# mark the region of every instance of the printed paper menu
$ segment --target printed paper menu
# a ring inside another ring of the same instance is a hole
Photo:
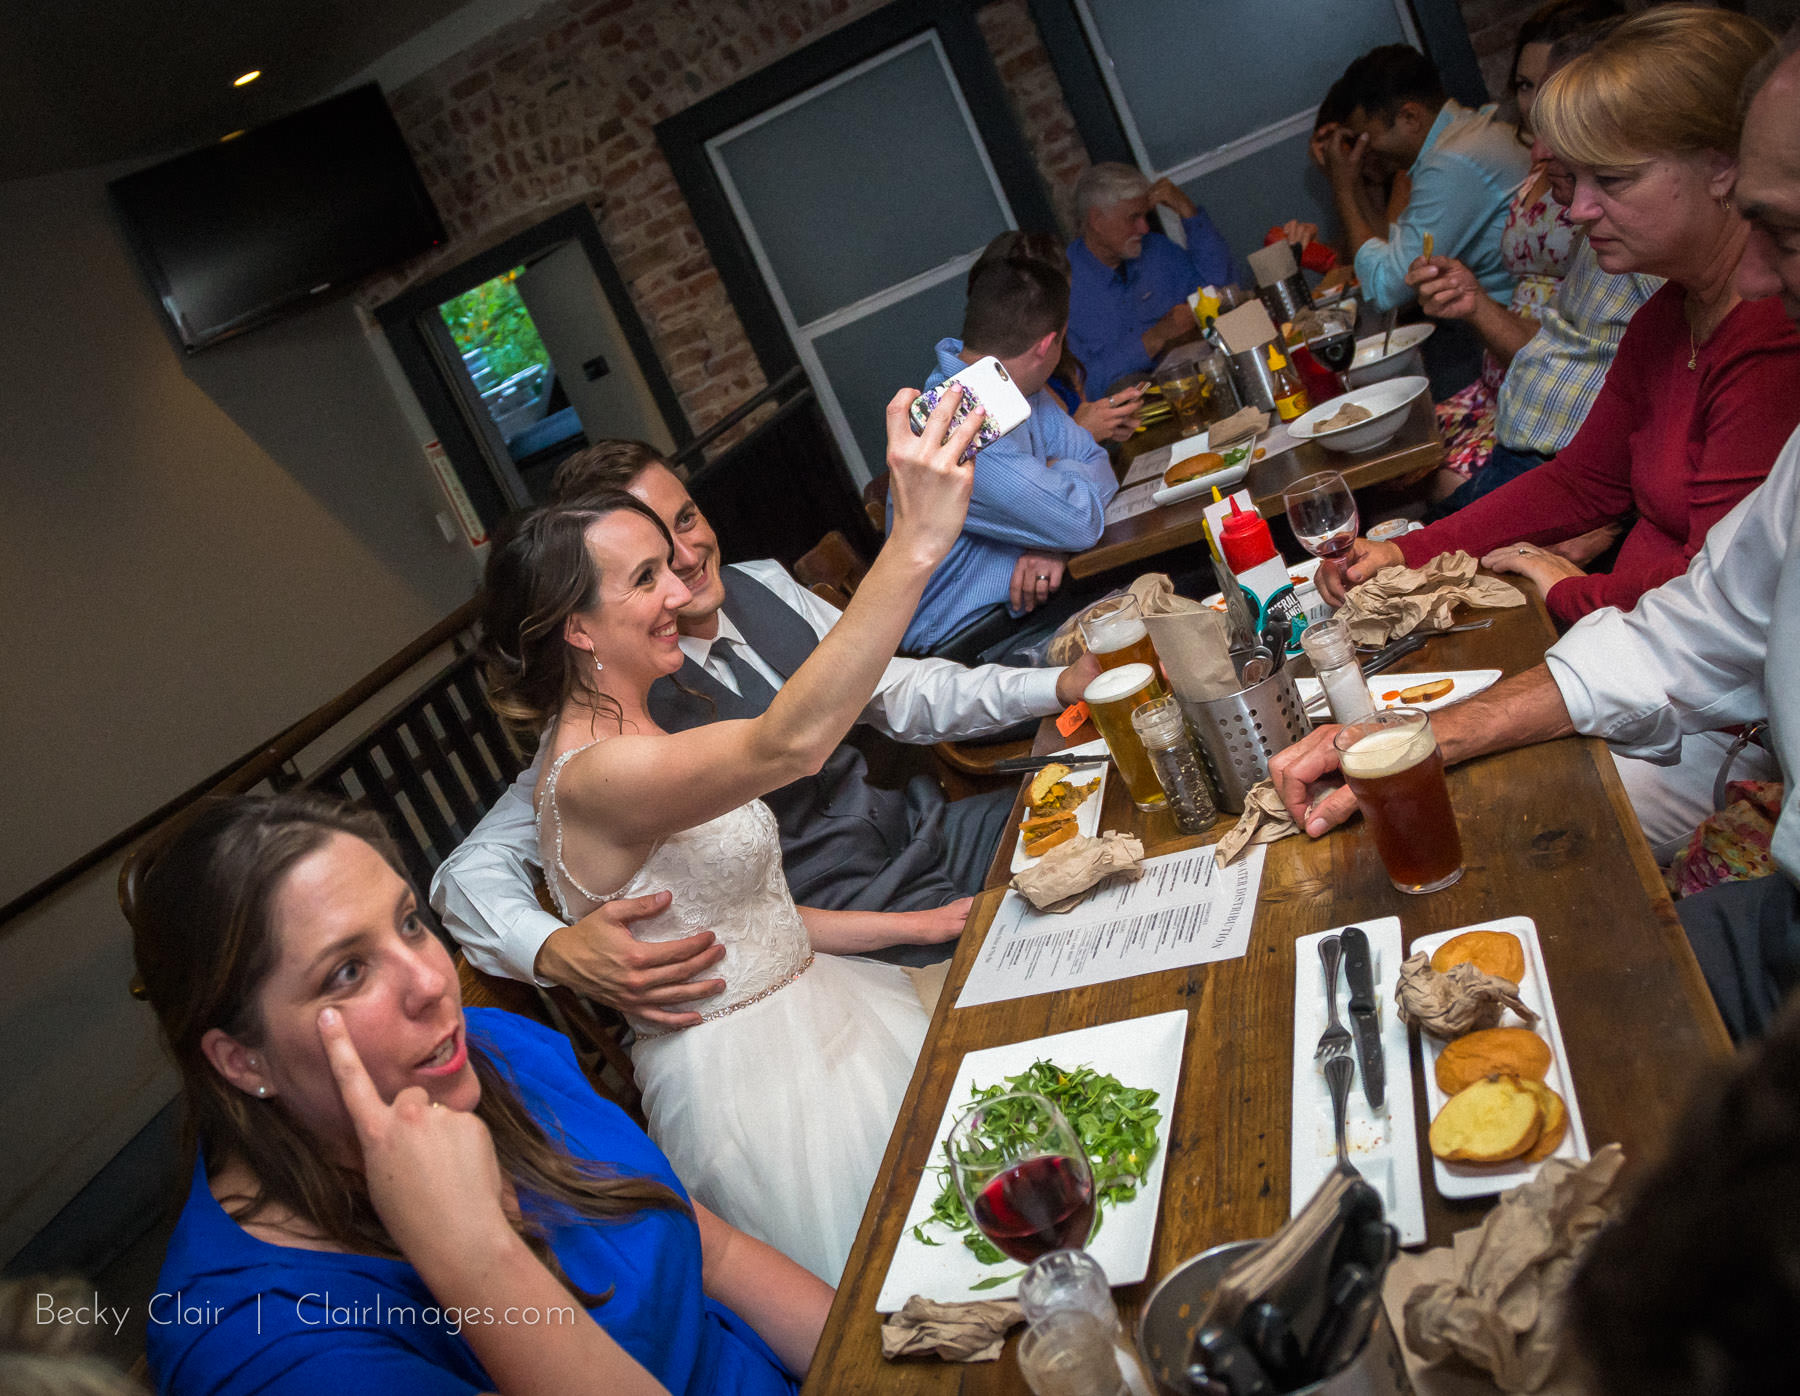
[[[1140,879],[1111,881],[1073,911],[1059,915],[1035,912],[1020,894],[1008,890],[956,1003],[962,1007],[1046,993],[1242,956],[1247,948],[1267,847],[1257,844],[1232,866],[1218,867],[1214,845],[1146,859]]]

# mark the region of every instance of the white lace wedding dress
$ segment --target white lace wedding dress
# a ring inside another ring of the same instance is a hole
[[[693,1197],[734,1225],[772,1245],[834,1286],[840,1277],[930,1021],[903,970],[880,962],[813,952],[783,876],[777,821],[760,799],[663,840],[625,884],[609,894],[588,892],[565,864],[556,786],[564,765],[584,747],[559,756],[546,777],[538,819],[547,882],[566,919],[574,920],[605,901],[671,891],[671,909],[633,926],[641,941],[671,940],[710,928],[726,952],[715,973],[727,983],[720,999],[700,1005],[706,1022],[670,1033],[633,1021],[639,1036],[632,1053],[650,1132]]]

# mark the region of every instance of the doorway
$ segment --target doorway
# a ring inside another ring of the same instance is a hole
[[[691,430],[588,208],[578,205],[394,299],[375,312],[405,373],[475,507],[487,524],[545,498],[555,467],[589,442],[618,437],[641,439],[671,455],[692,439]]]

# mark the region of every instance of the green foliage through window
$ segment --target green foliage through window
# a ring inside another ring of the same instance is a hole
[[[442,304],[439,310],[460,351],[466,354],[481,349],[496,383],[534,365],[548,365],[550,359],[514,282],[524,267],[517,267]]]

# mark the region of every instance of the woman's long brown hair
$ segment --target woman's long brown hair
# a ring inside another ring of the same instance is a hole
[[[239,1223],[284,1212],[348,1251],[403,1259],[372,1207],[362,1173],[327,1160],[317,1139],[276,1099],[254,1099],[222,1077],[201,1050],[202,1037],[214,1027],[252,1048],[262,1040],[258,996],[280,953],[271,925],[274,900],[293,867],[339,832],[365,840],[404,878],[396,852],[377,818],[320,795],[298,793],[221,799],[202,808],[155,856],[146,874],[133,936],[137,966],[183,1080],[188,1139],[214,1169],[235,1158],[257,1178],[258,1193],[227,1209]],[[467,1047],[482,1090],[475,1113],[490,1131],[501,1171],[524,1198],[535,1199],[562,1213],[601,1220],[627,1217],[644,1208],[684,1208],[678,1194],[660,1183],[573,1156],[525,1110],[502,1065],[472,1041]],[[533,1222],[514,1222],[522,1237],[559,1278],[563,1274]]]
[[[620,489],[608,488],[545,505],[511,522],[494,544],[486,568],[479,646],[491,706],[504,719],[534,736],[572,694],[582,693],[592,657],[570,645],[563,634],[565,619],[597,605],[600,574],[586,545],[588,526],[616,511],[636,512],[655,525],[673,556],[673,541],[663,521],[642,501]],[[601,690],[594,699],[595,711],[623,723],[617,701]]]

